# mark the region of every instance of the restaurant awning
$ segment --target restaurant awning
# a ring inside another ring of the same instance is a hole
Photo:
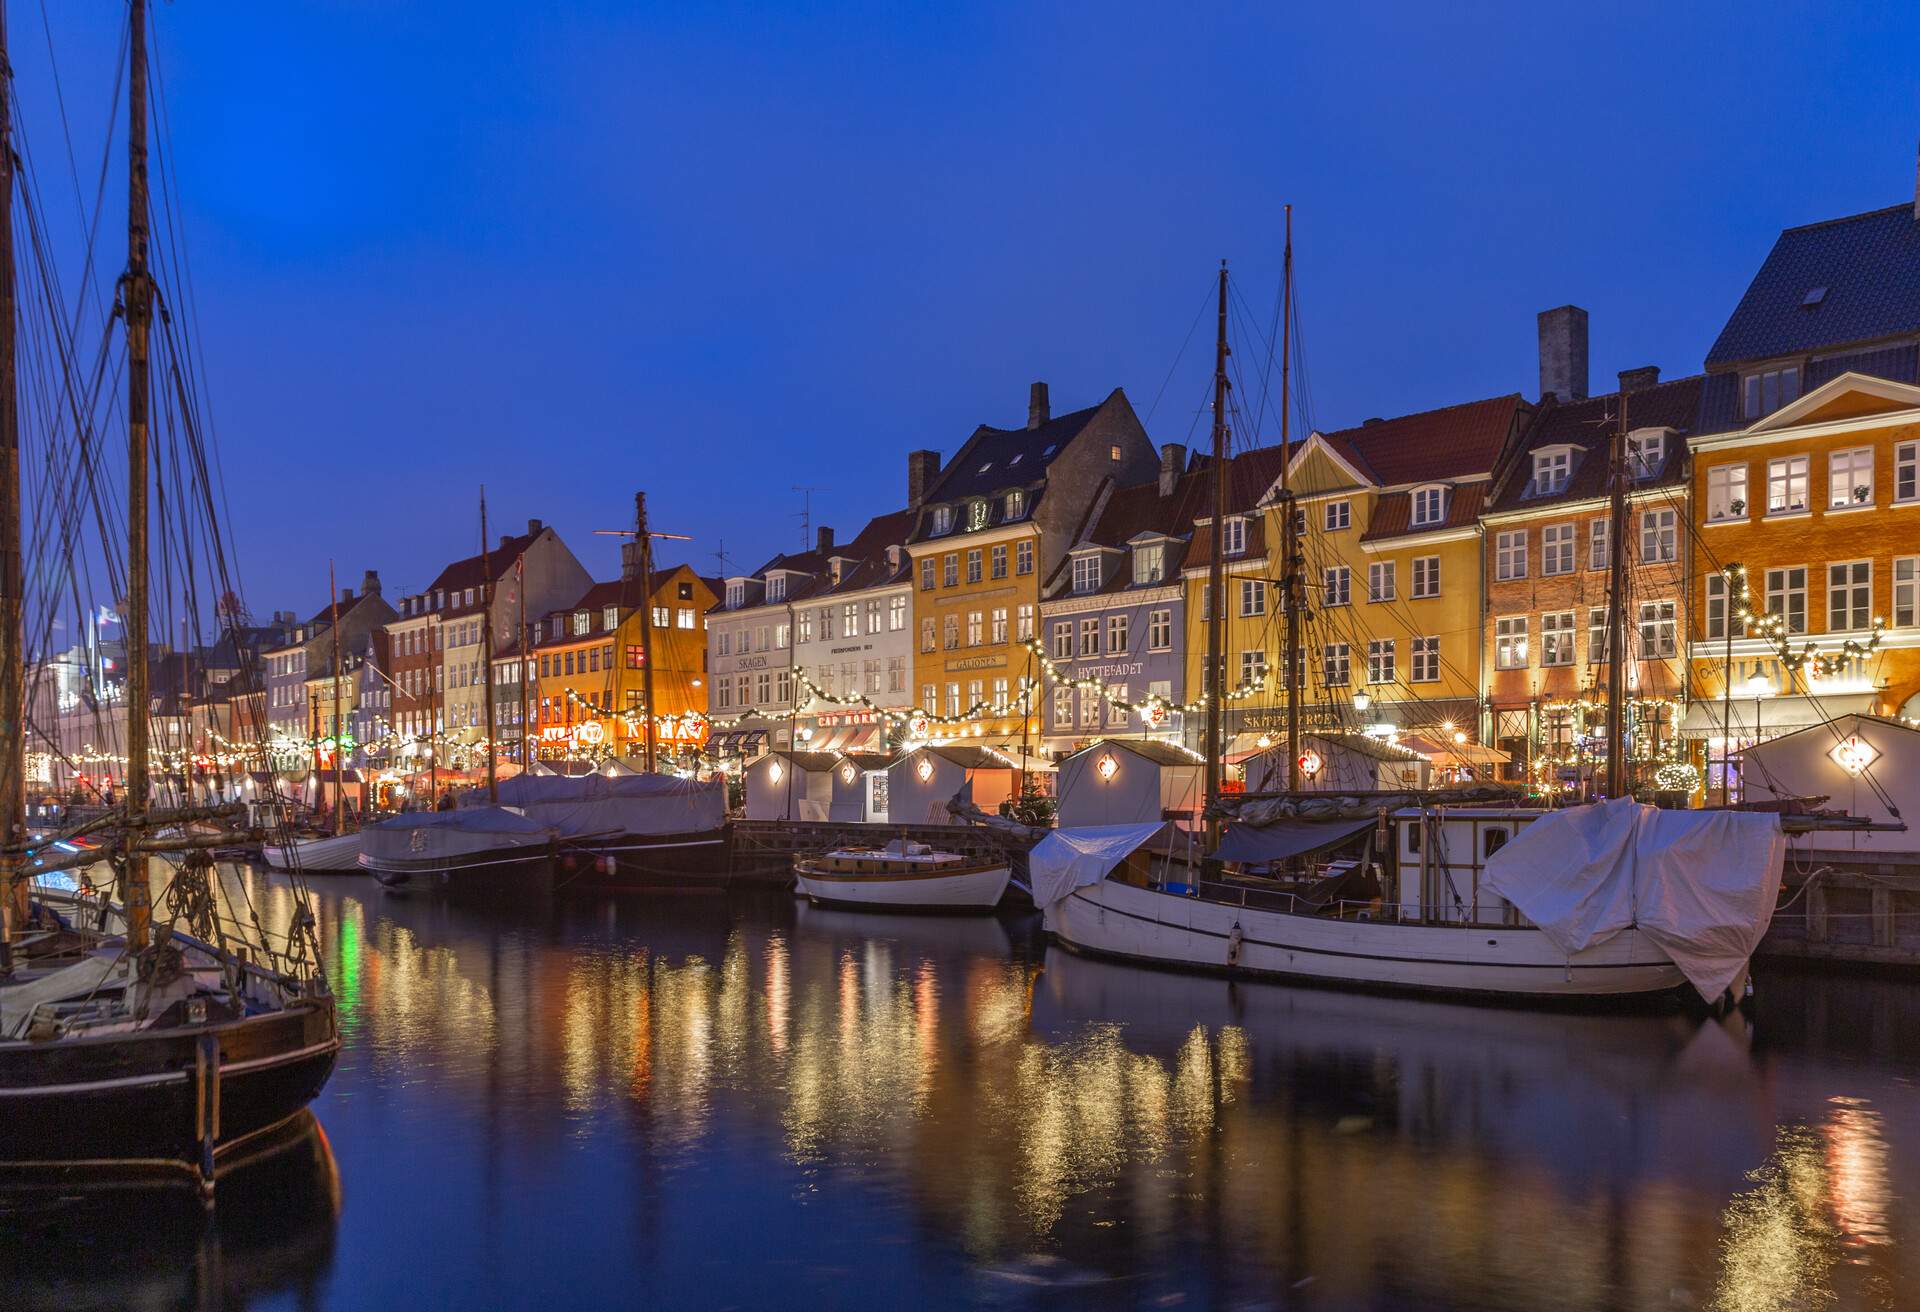
[[[1322,851],[1365,830],[1377,822],[1374,818],[1319,821],[1292,819],[1258,827],[1239,823],[1228,825],[1215,856],[1223,862],[1259,864]]]
[[[1808,695],[1740,696],[1737,692],[1731,700],[1732,737],[1745,740],[1773,736],[1817,725],[1847,714],[1874,714],[1880,694],[1871,692],[1814,696]],[[1720,699],[1701,699],[1690,704],[1679,728],[1682,738],[1717,738],[1726,736],[1721,729],[1728,703]]]

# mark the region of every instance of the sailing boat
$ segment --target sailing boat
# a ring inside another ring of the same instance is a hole
[[[345,721],[342,712],[343,635],[340,628],[338,592],[331,562],[328,576],[332,663],[332,731],[328,736],[333,740],[332,763],[332,831],[262,846],[262,860],[271,869],[309,873],[359,873],[358,857],[362,846],[359,832],[346,829],[342,765]],[[314,726],[313,733],[319,739],[319,725]]]
[[[148,269],[147,0],[130,0],[128,258],[120,293],[127,345],[126,766],[124,801],[39,842],[25,827],[25,755],[26,723],[24,594],[12,203],[15,183],[11,87],[0,87],[0,438],[0,715],[0,791],[5,839],[0,871],[0,1168],[157,1166],[189,1172],[210,1197],[221,1162],[299,1115],[332,1073],[339,1046],[335,1009],[321,966],[313,916],[297,879],[292,920],[281,934],[246,940],[247,917],[221,904],[226,894],[209,852],[227,836],[164,838],[164,827],[236,816],[238,805],[157,810],[151,806],[149,548],[151,378],[156,280]],[[53,875],[97,865],[104,854],[115,869],[119,900],[54,888]],[[151,854],[185,852],[157,907],[148,873]],[[6,69],[4,17],[0,12],[0,69]],[[56,575],[65,556],[44,566]]]
[[[1772,914],[1786,849],[1778,816],[1734,813],[1655,812],[1626,798],[1620,722],[1625,631],[1615,622],[1609,733],[1612,801],[1605,807],[1547,812],[1509,805],[1483,791],[1338,797],[1299,791],[1299,623],[1304,610],[1297,520],[1284,474],[1279,493],[1287,638],[1283,654],[1290,792],[1233,802],[1222,797],[1219,679],[1223,606],[1220,534],[1228,511],[1225,477],[1218,478],[1208,616],[1207,782],[1212,858],[1193,864],[1157,824],[1046,835],[1029,855],[1033,895],[1055,940],[1074,950],[1167,966],[1308,980],[1344,986],[1523,1000],[1589,1002],[1679,996],[1689,985],[1710,1005],[1725,1006],[1745,996],[1747,963]],[[1212,458],[1224,472],[1227,443],[1227,275],[1220,274]],[[1283,289],[1281,427],[1287,441],[1293,262],[1289,205]],[[1616,543],[1623,543],[1627,477],[1624,399],[1612,467]],[[1609,586],[1612,614],[1621,615],[1625,579],[1618,550]],[[1296,878],[1275,880],[1253,872],[1275,869]]]

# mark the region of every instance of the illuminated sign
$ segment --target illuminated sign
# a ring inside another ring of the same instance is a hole
[[[1299,765],[1301,772],[1309,777],[1316,777],[1323,768],[1324,762],[1322,757],[1317,751],[1310,749],[1301,754],[1299,758]]]
[[[1119,763],[1111,753],[1105,753],[1096,760],[1096,770],[1103,781],[1110,781],[1117,772]]]
[[[1882,755],[1879,751],[1856,734],[1843,739],[1828,753],[1829,757],[1849,775],[1857,777],[1870,767]]]
[[[930,761],[923,756],[916,766],[916,772],[919,778],[923,783],[929,780],[933,772],[933,767]]]

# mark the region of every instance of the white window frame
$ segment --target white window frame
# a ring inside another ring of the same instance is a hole
[[[1109,655],[1126,655],[1130,648],[1130,636],[1128,616],[1123,613],[1114,613],[1106,617],[1106,650]]]
[[[1250,618],[1262,616],[1266,613],[1267,587],[1264,579],[1242,579],[1240,583],[1239,614],[1242,618]]]
[[[1412,558],[1412,589],[1411,596],[1415,599],[1425,599],[1437,597],[1441,594],[1441,558],[1437,555]]]
[[[1370,561],[1369,572],[1368,602],[1373,603],[1394,602],[1397,598],[1397,578],[1396,561]]]
[[[1766,515],[1770,516],[1806,513],[1810,504],[1810,459],[1806,454],[1772,458],[1768,463]]]
[[[1589,522],[1588,549],[1588,570],[1605,570],[1611,565],[1611,521],[1603,517]]]
[[[1894,459],[1893,504],[1909,504],[1920,503],[1920,440],[1897,443],[1894,447]]]
[[[1543,668],[1557,666],[1570,666],[1575,663],[1576,630],[1574,611],[1542,612],[1541,619],[1541,664]]]
[[[1098,556],[1089,554],[1076,556],[1072,559],[1072,591],[1076,594],[1092,593],[1100,587],[1100,562]]]
[[[1829,562],[1827,569],[1827,631],[1831,633],[1864,631],[1870,629],[1873,612],[1872,603],[1872,560]]]
[[[1508,581],[1527,578],[1527,532],[1523,529],[1501,531],[1496,537],[1496,581]]]
[[[1706,575],[1704,582],[1704,593],[1706,604],[1704,623],[1706,637],[1711,640],[1724,640],[1728,635],[1726,624],[1732,623],[1732,637],[1744,637],[1744,621],[1730,612],[1731,590],[1725,575],[1717,570]]]
[[[1323,593],[1322,604],[1326,607],[1351,605],[1351,567],[1344,565],[1325,567],[1323,574]]]
[[[1562,448],[1535,452],[1533,457],[1532,476],[1527,495],[1536,496],[1556,495],[1564,490],[1570,478],[1572,453],[1570,448]]]
[[[1677,560],[1677,511],[1670,508],[1644,509],[1641,514],[1641,563],[1669,563]]]
[[[1528,616],[1503,616],[1496,619],[1496,653],[1495,668],[1499,670],[1526,669],[1529,663]]]
[[[1240,516],[1231,516],[1224,520],[1222,526],[1222,551],[1224,556],[1238,556],[1246,551],[1246,520]]]
[[[1920,556],[1895,557],[1891,563],[1892,591],[1892,625],[1898,629],[1920,625]]]
[[[1324,644],[1323,649],[1322,682],[1324,687],[1349,687],[1351,676],[1351,649],[1347,642]]]
[[[1677,622],[1677,608],[1674,601],[1665,599],[1641,602],[1638,611],[1639,656],[1640,660],[1661,660],[1675,658],[1678,653]]]
[[[1711,466],[1707,471],[1707,520],[1710,524],[1746,519],[1751,510],[1748,494],[1749,465],[1745,462]],[[1740,508],[1734,509],[1736,502]]]
[[[1348,499],[1326,502],[1323,521],[1325,531],[1331,532],[1345,530],[1351,527],[1351,503]]]
[[[1410,681],[1415,683],[1438,682],[1440,678],[1440,640],[1438,636],[1412,637],[1410,647]]]
[[[1628,434],[1628,459],[1631,476],[1636,482],[1651,478],[1658,473],[1664,461],[1664,430],[1653,429]]]
[[[1804,566],[1780,566],[1767,569],[1764,576],[1767,613],[1779,616],[1785,625],[1785,631],[1790,634],[1803,634],[1808,631],[1807,606],[1808,569]],[[1793,623],[1793,608],[1797,600],[1800,620],[1797,626]],[[1796,585],[1793,577],[1797,573],[1799,577]]]
[[[1575,552],[1576,526],[1572,521],[1542,526],[1541,576],[1572,574],[1575,570]]]
[[[1171,609],[1157,609],[1149,613],[1149,650],[1159,652],[1171,650],[1172,644],[1172,634]]]
[[[1444,524],[1447,513],[1447,489],[1442,485],[1430,485],[1414,489],[1411,493],[1410,522],[1411,527],[1428,527]]]
[[[1801,395],[1800,370],[1798,363],[1755,372],[1742,376],[1743,416],[1749,420],[1758,420],[1790,403]]]
[[[1875,503],[1875,453],[1872,447],[1857,447],[1828,453],[1828,509],[1866,508]]]
[[[1370,639],[1368,643],[1368,684],[1389,684],[1397,681],[1397,643],[1395,639]]]

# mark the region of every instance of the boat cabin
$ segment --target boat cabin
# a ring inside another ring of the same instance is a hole
[[[1191,752],[1155,740],[1110,738],[1098,740],[1064,758],[1058,765],[1058,826],[1065,828],[1144,823],[1173,819],[1197,823],[1204,801],[1204,763]]]

